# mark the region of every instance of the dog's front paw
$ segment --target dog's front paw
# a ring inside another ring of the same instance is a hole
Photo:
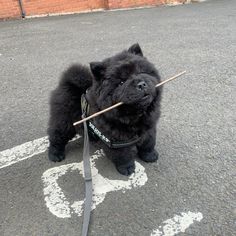
[[[51,147],[49,147],[48,156],[49,160],[56,162],[59,162],[65,159],[65,151],[63,150],[59,150],[54,147],[49,146]]]
[[[118,164],[120,165],[116,165],[116,168],[120,174],[127,176],[132,175],[130,174],[134,173],[135,169],[135,165],[134,161],[128,163],[123,165]]]
[[[159,156],[157,151],[155,150],[154,150],[150,152],[140,152],[139,155],[140,159],[146,162],[153,162],[157,161],[158,157]]]

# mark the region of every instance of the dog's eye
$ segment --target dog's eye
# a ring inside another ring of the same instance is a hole
[[[124,81],[120,81],[119,85],[123,85],[124,83]]]

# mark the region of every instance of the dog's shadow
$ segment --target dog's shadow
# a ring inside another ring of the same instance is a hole
[[[103,158],[100,158],[96,159],[95,163],[98,170],[100,174],[106,178],[113,180],[126,180],[130,177],[122,175],[116,170],[115,166],[110,159],[107,158],[103,152]],[[84,138],[80,136],[79,138],[73,141],[69,142],[69,143],[66,147],[66,163],[75,162],[79,162],[83,161]],[[99,142],[94,141],[90,141],[89,143],[90,153],[90,158],[95,153],[101,150],[102,150],[100,144],[99,146]]]

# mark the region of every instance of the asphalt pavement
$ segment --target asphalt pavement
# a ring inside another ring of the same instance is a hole
[[[127,236],[131,235],[146,236],[157,235],[232,236],[236,235],[236,69],[236,1],[232,0],[225,1],[213,0],[200,3],[180,5],[173,7],[167,6],[145,9],[103,12],[7,21],[0,21],[0,208],[0,236],[81,236],[84,190],[84,184],[82,176],[82,154],[83,146],[82,137],[67,145],[67,159],[60,163],[52,163],[47,158],[47,141],[46,134],[49,107],[48,102],[50,91],[55,88],[61,72],[71,64],[77,62],[85,64],[108,57],[138,42],[142,48],[145,56],[157,66],[163,80],[186,69],[186,75],[164,86],[162,105],[162,113],[158,127],[156,147],[160,155],[158,162],[149,164],[137,160],[137,172],[129,178],[119,175],[112,164],[103,154],[99,147],[92,147],[91,151],[94,181],[94,203],[89,234],[93,236]]]

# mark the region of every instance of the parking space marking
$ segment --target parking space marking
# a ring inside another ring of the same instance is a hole
[[[0,169],[9,166],[18,162],[29,158],[42,153],[46,151],[48,147],[49,143],[48,138],[47,136],[41,138],[30,141],[14,147],[10,149],[6,149],[6,150],[0,152]],[[78,139],[81,136],[77,136],[71,141]]]
[[[68,218],[75,214],[81,216],[83,212],[84,199],[82,200],[75,201],[71,203],[66,199],[65,195],[57,182],[57,180],[69,171],[77,171],[83,176],[83,162],[79,163],[73,163],[56,167],[49,169],[43,173],[42,178],[44,185],[44,192],[46,205],[49,209],[51,213],[60,218]],[[97,150],[91,158],[91,162],[93,179],[93,202],[92,209],[95,209],[97,205],[103,202],[107,193],[120,190],[124,192],[127,190],[144,185],[148,179],[144,168],[140,163],[136,162],[136,171],[129,177],[127,181],[119,180],[111,180],[99,174],[95,164],[95,160],[105,157],[102,150]],[[0,169],[6,167],[44,152],[47,150],[49,143],[48,138],[46,135],[45,137],[39,138],[0,152]],[[189,211],[180,215],[175,215],[174,217],[163,222],[163,224],[153,231],[150,236],[173,236],[181,232],[185,232],[186,229],[196,221],[201,221],[203,217],[202,212],[194,213]],[[80,138],[79,134],[72,141]]]
[[[175,215],[174,217],[163,222],[163,226],[159,226],[158,229],[154,230],[151,234],[150,236],[173,236],[181,232],[185,232],[186,229],[196,221],[200,222],[203,218],[203,217],[202,213],[198,212],[196,213],[188,211],[187,213],[181,213],[181,215]]]
[[[52,214],[60,218],[67,218],[71,217],[74,213],[81,217],[83,210],[84,199],[75,201],[71,203],[66,199],[65,195],[60,187],[57,182],[57,180],[68,172],[78,171],[83,176],[83,163],[81,162],[79,163],[74,163],[63,165],[49,169],[43,173],[42,178],[44,186],[43,193],[44,191],[46,205]],[[103,202],[107,193],[120,190],[124,192],[127,190],[137,187],[143,186],[148,180],[145,169],[140,163],[136,162],[136,166],[135,173],[128,177],[127,181],[121,180],[111,180],[102,176],[98,171],[96,167],[95,161],[99,158],[104,158],[103,150],[98,150],[91,156],[91,162],[93,181],[93,202],[92,209],[95,209],[97,205]]]

